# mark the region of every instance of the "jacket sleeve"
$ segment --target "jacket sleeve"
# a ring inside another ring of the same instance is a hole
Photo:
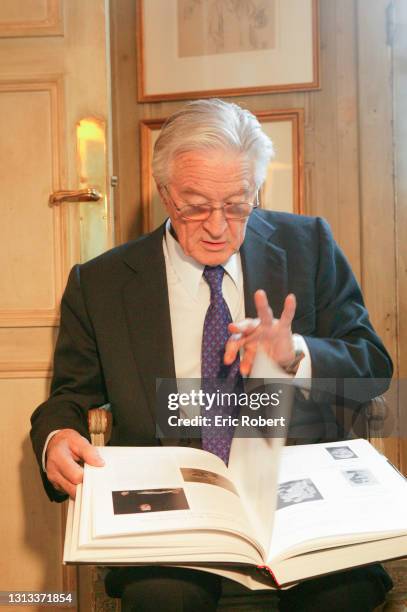
[[[352,386],[359,389],[360,396],[354,400],[363,402],[387,390],[393,370],[392,361],[382,342],[371,325],[359,286],[344,255],[334,240],[329,227],[325,221],[318,219],[319,242],[319,258],[316,282],[316,335],[305,337],[311,355],[313,379],[365,379],[364,383]]]
[[[35,454],[39,463],[43,482],[48,495],[53,501],[61,501],[67,497],[59,493],[53,488],[41,466],[42,452],[48,435],[54,430],[68,428],[74,429],[89,440],[87,413],[89,409],[107,403],[106,392],[95,336],[82,294],[80,283],[80,266],[75,266],[71,271],[61,304],[61,320],[54,358],[54,370],[50,397],[35,410],[31,418],[31,438]]]

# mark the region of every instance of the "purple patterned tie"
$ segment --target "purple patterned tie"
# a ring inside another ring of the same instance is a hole
[[[222,294],[222,285],[224,273],[224,268],[220,266],[211,267],[206,265],[203,275],[210,288],[210,303],[205,318],[203,331],[201,360],[202,390],[206,393],[215,393],[218,389],[224,393],[238,392],[241,381],[239,370],[239,355],[234,362],[229,366],[224,365],[223,360],[225,344],[230,335],[228,331],[228,324],[232,322],[231,314]],[[212,427],[202,427],[202,448],[219,456],[227,466],[234,428],[230,426],[220,427],[213,427],[215,414],[225,417],[232,416],[236,413],[236,406],[218,406],[215,402],[209,413],[204,410],[201,412],[212,417]]]

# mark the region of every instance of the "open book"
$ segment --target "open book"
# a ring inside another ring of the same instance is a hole
[[[78,488],[76,501],[69,504],[64,554],[64,563],[129,564],[169,564],[195,568],[219,574],[237,581],[253,589],[260,589],[286,586],[307,578],[371,562],[404,556],[407,552],[407,480],[365,440],[287,447],[278,439],[234,439],[228,469],[217,456],[205,451],[182,447],[104,447],[99,450],[106,463],[101,469],[85,465],[83,484]]]

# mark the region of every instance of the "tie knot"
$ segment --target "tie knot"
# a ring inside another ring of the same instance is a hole
[[[222,283],[225,270],[222,266],[218,265],[219,266],[205,266],[204,270],[203,275],[208,284],[210,288],[211,293],[211,297],[218,295],[222,295]]]

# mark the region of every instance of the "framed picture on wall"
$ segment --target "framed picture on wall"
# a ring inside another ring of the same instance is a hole
[[[275,150],[275,156],[269,165],[266,179],[260,191],[260,206],[265,209],[304,214],[304,109],[282,109],[280,110],[262,111],[254,113],[262,125],[263,130],[273,142]]]
[[[138,101],[150,101],[253,94],[280,91],[305,90],[319,88],[319,49],[318,0],[137,0],[138,88]]]
[[[267,111],[260,111],[255,113],[262,125],[263,129],[273,142],[275,150],[275,156],[269,165],[266,180],[260,192],[260,206],[265,209],[289,212],[300,214],[304,212],[303,194],[304,172],[303,158],[304,140],[304,114],[303,109],[276,109]],[[167,214],[159,196],[151,171],[153,148],[165,119],[145,119],[140,122],[141,156],[141,189],[143,224],[143,231],[148,232],[153,230],[166,220]]]

